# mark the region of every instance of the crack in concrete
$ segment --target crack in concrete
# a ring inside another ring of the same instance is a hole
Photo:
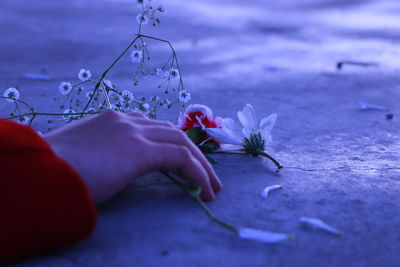
[[[294,166],[290,166],[288,167],[284,167],[283,171],[286,169],[292,169],[307,172],[311,172],[332,171],[384,171],[393,170],[400,171],[400,167],[396,167],[376,168],[358,168],[360,169],[355,168],[351,168],[347,166],[346,166],[331,168],[310,169]],[[172,185],[175,183],[169,182],[152,182],[154,183],[140,184],[133,184],[130,186],[137,188],[144,188],[154,186]]]
[[[400,170],[400,167],[396,167],[378,168],[360,168],[360,169],[348,167],[349,166],[344,166],[342,167],[330,168],[312,169],[308,169],[300,167],[284,167],[284,169],[293,169],[308,172],[328,171],[341,171],[345,170],[350,171],[379,171],[396,170]]]

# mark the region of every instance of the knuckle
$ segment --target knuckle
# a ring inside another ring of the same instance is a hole
[[[144,138],[143,135],[136,133],[131,133],[127,139],[128,142],[132,144],[141,144],[141,147],[149,148],[151,147],[147,139]]]
[[[132,112],[132,116],[133,115],[140,118],[147,118],[145,119],[149,118],[142,113],[135,111],[137,112]]]
[[[176,128],[174,124],[168,121],[163,121],[163,124],[167,127],[172,128]]]
[[[186,133],[181,130],[177,129],[176,131],[177,137],[178,135],[180,139],[181,139],[183,143],[187,144],[188,138],[186,134]]]
[[[136,127],[135,124],[128,120],[121,118],[119,118],[114,120],[114,130],[121,133],[127,133],[128,135],[128,136],[138,132]]]
[[[178,151],[179,155],[181,156],[183,160],[188,159],[192,158],[191,157],[191,153],[189,149],[185,146],[179,146]]]

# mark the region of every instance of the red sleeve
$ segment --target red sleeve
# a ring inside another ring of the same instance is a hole
[[[51,249],[64,246],[87,238],[95,227],[97,213],[95,205],[85,185],[76,172],[65,162],[56,156],[47,143],[29,127],[12,122],[0,119],[0,264],[8,261],[17,259]]]

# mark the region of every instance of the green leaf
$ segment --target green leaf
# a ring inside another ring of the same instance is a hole
[[[201,142],[207,137],[207,133],[204,131],[199,127],[195,127],[195,128],[190,129],[186,131],[187,136],[190,138],[193,143],[197,144]]]
[[[190,190],[190,194],[193,198],[197,198],[199,197],[201,192],[201,188],[199,186],[195,186],[197,187],[193,190]]]
[[[198,147],[203,151],[206,152],[211,152],[216,150],[220,148],[220,145],[216,143],[211,141],[212,142],[209,142],[205,143]]]

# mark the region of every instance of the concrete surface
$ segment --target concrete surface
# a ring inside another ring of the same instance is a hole
[[[165,2],[169,10],[157,32],[147,27],[146,31],[172,41],[178,52],[187,89],[193,94],[193,103],[207,103],[220,117],[232,116],[247,103],[252,103],[260,117],[274,112],[279,114],[278,122],[273,132],[274,143],[268,150],[286,166],[278,175],[269,161],[238,155],[216,155],[220,163],[215,167],[224,184],[224,189],[209,206],[220,217],[236,225],[294,234],[296,240],[273,245],[241,240],[209,221],[196,204],[177,188],[155,173],[141,179],[100,209],[99,223],[92,238],[80,244],[21,262],[15,266],[31,267],[36,266],[400,266],[400,200],[400,134],[399,129],[400,63],[400,3],[396,1],[293,0],[269,1],[217,1],[171,0]],[[56,95],[59,81],[73,78],[81,67],[89,68],[97,76],[128,43],[135,31],[136,5],[127,0],[88,0],[52,1],[2,0],[0,4],[0,88],[20,86],[25,99],[54,111],[56,107],[49,99]],[[302,216],[318,217],[345,232],[340,238],[315,230],[303,229],[297,220]],[[127,58],[110,76],[115,83],[130,86],[131,64]],[[387,121],[385,112],[359,110],[358,100],[390,107],[395,119]],[[379,67],[344,66],[342,71],[335,70],[336,62],[341,60],[373,61],[379,63]],[[24,72],[37,72],[46,67],[52,79],[48,81],[31,81],[20,78]],[[274,193],[265,201],[258,194],[266,185],[283,184],[285,189]],[[160,58],[166,52],[155,44],[154,58]],[[0,108],[4,115],[8,104],[1,104]]]

